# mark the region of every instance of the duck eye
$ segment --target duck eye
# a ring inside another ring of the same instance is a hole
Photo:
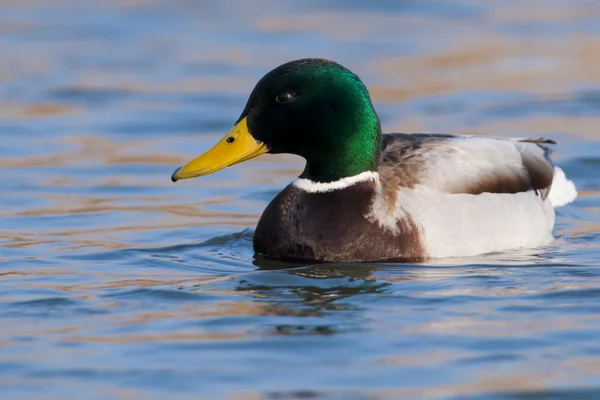
[[[292,100],[294,96],[290,93],[288,92],[284,92],[277,95],[276,100],[277,103],[288,103]]]
[[[228,137],[226,140],[227,143],[233,143],[235,139],[234,137]]]

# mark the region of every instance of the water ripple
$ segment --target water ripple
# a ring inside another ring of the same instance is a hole
[[[597,339],[600,328],[600,182],[598,17],[600,8],[592,1],[519,2],[438,1],[322,1],[253,3],[236,0],[209,2],[28,0],[0,2],[0,48],[8,61],[0,64],[0,172],[4,190],[0,199],[0,376],[3,398],[53,397],[123,398],[363,399],[563,399],[600,397],[600,346]],[[172,184],[169,177],[174,168],[212,146],[237,119],[256,80],[276,64],[306,56],[322,56],[339,61],[358,72],[368,86],[385,131],[459,132],[500,136],[543,136],[559,140],[553,157],[577,185],[580,195],[574,203],[557,210],[556,241],[547,247],[413,264],[314,264],[272,260],[253,254],[253,230],[267,203],[304,168],[302,159],[272,154],[200,179]]]

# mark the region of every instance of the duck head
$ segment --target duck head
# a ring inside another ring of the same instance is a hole
[[[381,131],[379,120],[373,106],[367,89],[358,76],[337,63],[322,59],[303,59],[286,63],[269,72],[255,86],[242,113],[233,127],[215,146],[175,171],[172,176],[173,181],[211,174],[224,168],[250,159],[266,153],[288,153],[303,157],[307,163],[301,177],[317,182],[329,182],[371,170],[376,170]]]

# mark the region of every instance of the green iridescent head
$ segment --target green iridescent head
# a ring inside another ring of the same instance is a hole
[[[381,131],[380,124],[366,87],[356,75],[339,64],[324,59],[303,59],[284,64],[271,71],[258,82],[234,128],[215,147],[175,172],[173,180],[208,174],[225,167],[265,153],[288,153],[298,155],[306,159],[307,163],[301,177],[320,182],[327,182],[358,174],[365,171],[376,170]]]

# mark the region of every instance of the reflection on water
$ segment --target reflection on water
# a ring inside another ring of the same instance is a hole
[[[591,0],[540,2],[419,1],[321,1],[287,2],[116,0],[101,2],[0,1],[0,159],[0,325],[0,392],[3,398],[71,398],[79,392],[90,398],[239,398],[244,399],[341,398],[466,398],[470,399],[599,398],[600,252],[600,134],[599,5]],[[369,86],[386,131],[446,131],[508,136],[549,136],[561,142],[554,157],[579,188],[580,199],[558,211],[555,243],[545,248],[520,250],[474,258],[438,260],[425,264],[296,264],[255,257],[252,250],[252,231],[264,207],[302,168],[302,161],[292,156],[266,156],[195,181],[171,184],[172,169],[213,144],[235,122],[256,79],[281,62],[308,56],[331,57],[357,72]]]

